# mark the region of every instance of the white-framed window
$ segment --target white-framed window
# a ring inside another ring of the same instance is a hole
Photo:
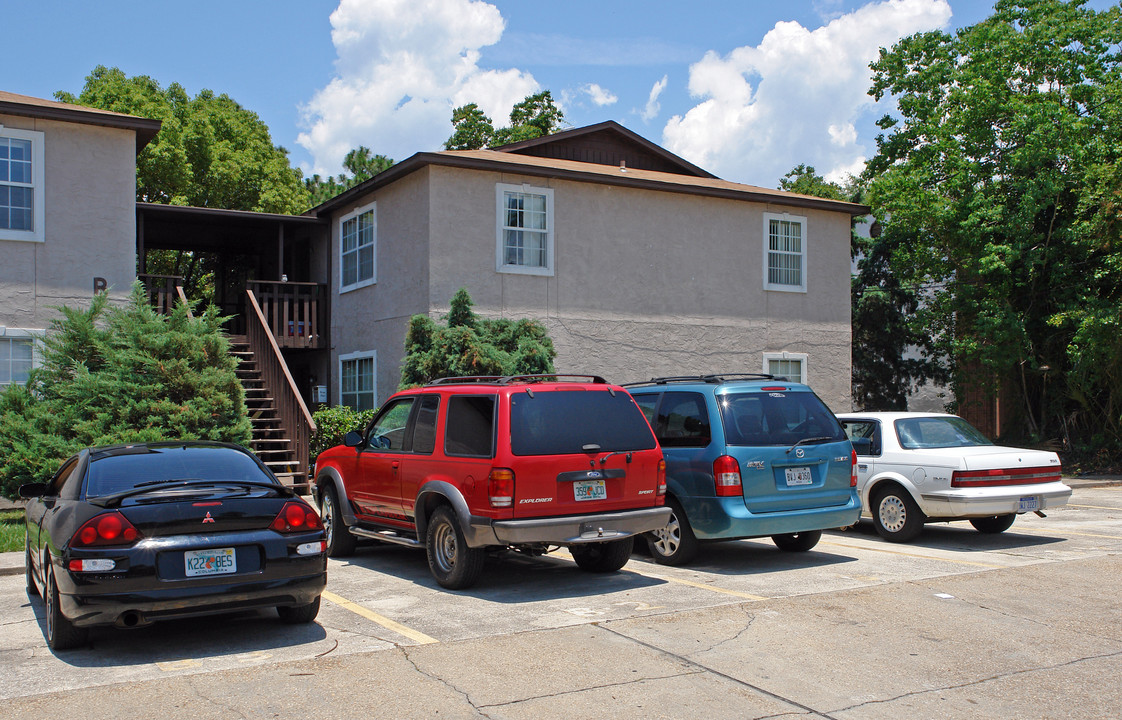
[[[343,216],[340,220],[340,291],[344,292],[376,283],[376,259],[377,237],[376,203],[371,203]]]
[[[16,240],[40,242],[45,241],[44,222],[45,218],[44,199],[44,136],[42,132],[6,128],[0,124],[0,240]]]
[[[12,331],[0,328],[3,332],[0,336],[0,388],[13,384],[27,384],[29,372],[36,365],[35,340],[35,335],[26,331]]]
[[[804,353],[778,352],[774,353],[764,352],[763,357],[763,368],[764,373],[786,378],[791,381],[804,384],[808,382],[807,369],[808,354]]]
[[[787,214],[765,213],[763,233],[763,277],[765,290],[796,292],[806,292],[806,261],[807,255],[806,218]]]
[[[497,237],[496,270],[502,272],[552,276],[554,272],[553,189],[501,183],[496,185],[496,215]]]
[[[360,411],[376,408],[377,399],[376,360],[376,351],[364,351],[339,356],[339,404],[348,406]]]

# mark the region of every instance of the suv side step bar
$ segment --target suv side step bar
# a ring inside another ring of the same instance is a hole
[[[416,539],[400,535],[391,530],[379,531],[370,530],[359,527],[350,527],[348,529],[351,534],[356,536],[414,548],[424,548],[424,544]]]

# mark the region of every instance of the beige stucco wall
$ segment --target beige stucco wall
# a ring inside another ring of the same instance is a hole
[[[618,383],[661,375],[718,372],[761,372],[764,352],[806,353],[808,382],[837,412],[850,409],[850,224],[849,215],[732,200],[441,167],[430,168],[432,202],[430,312],[441,315],[457,287],[467,287],[481,315],[538,318],[548,326],[558,352],[558,371],[600,374]],[[522,183],[554,190],[555,274],[550,278],[496,272],[495,184]],[[765,291],[762,283],[764,214],[788,212],[807,219],[807,293]]]
[[[45,237],[43,242],[0,240],[0,325],[8,329],[42,330],[58,315],[53,306],[87,304],[92,296],[95,276],[107,279],[113,296],[118,300],[128,293],[135,278],[135,175],[136,139],[133,131],[4,115],[0,115],[0,126],[43,132],[44,166]]]
[[[332,224],[333,286],[338,289],[339,217],[377,197],[378,284],[336,296],[333,311],[333,401],[338,401],[338,356],[376,348],[379,403],[397,387],[408,316],[424,311],[439,319],[458,287],[467,288],[480,315],[495,317],[533,317],[545,323],[559,353],[555,364],[560,372],[601,374],[615,383],[642,380],[656,375],[763,371],[764,352],[806,353],[809,384],[838,412],[850,409],[849,215],[731,200],[430,165],[336,213]],[[554,189],[555,273],[550,278],[496,272],[496,183],[522,183]],[[807,293],[764,291],[762,278],[764,214],[785,212],[807,218]]]
[[[377,395],[379,403],[395,391],[399,383],[405,333],[411,315],[428,312],[429,306],[428,271],[429,203],[428,170],[422,170],[338,210],[334,215],[331,225],[330,269],[332,293],[331,328],[331,403],[339,403],[339,356],[376,350]],[[340,294],[340,218],[372,201],[376,201],[376,283]]]

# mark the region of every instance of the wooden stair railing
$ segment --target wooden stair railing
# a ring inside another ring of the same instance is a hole
[[[246,342],[255,359],[265,388],[275,407],[283,434],[291,443],[291,447],[294,452],[293,466],[287,471],[277,472],[278,476],[285,476],[291,479],[292,484],[307,489],[310,483],[309,470],[310,441],[317,427],[295,383],[262,311],[252,290],[247,290]]]

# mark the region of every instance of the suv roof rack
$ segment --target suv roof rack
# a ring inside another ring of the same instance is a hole
[[[629,387],[654,384],[659,385],[674,383],[701,382],[713,384],[720,384],[734,380],[772,380],[790,382],[787,377],[761,373],[723,373],[719,374],[712,374],[692,376],[674,376],[658,377],[645,381],[624,384],[623,387]]]
[[[473,383],[484,384],[507,385],[518,383],[535,383],[557,381],[577,382],[582,381],[597,384],[609,384],[602,376],[594,375],[566,374],[549,373],[545,374],[535,374],[500,376],[466,376],[439,378],[427,383],[428,386],[455,384],[469,384]]]

